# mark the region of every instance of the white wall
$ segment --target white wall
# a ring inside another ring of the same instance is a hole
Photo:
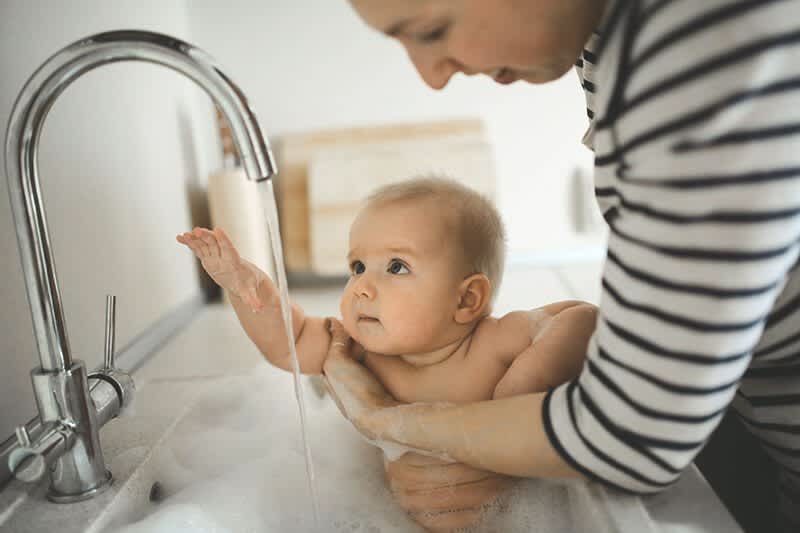
[[[193,131],[204,143],[211,125],[206,105],[197,110],[202,93],[177,74],[159,66],[127,63],[102,67],[77,80],[57,100],[46,121],[40,144],[39,162],[40,176],[73,357],[85,360],[91,369],[102,361],[104,302],[106,293],[117,294],[117,346],[121,348],[160,317],[196,294],[198,287],[195,261],[173,241],[175,234],[191,226],[188,195],[197,195],[197,176],[204,175],[219,162],[215,150],[193,148]],[[59,48],[91,33],[122,28],[150,29],[190,40],[184,1],[102,0],[1,0],[0,11],[0,123],[4,131],[15,97],[35,68]],[[0,189],[0,300],[3,306],[0,328],[0,441],[13,432],[13,427],[36,414],[28,374],[37,359],[5,178]],[[4,152],[0,158],[4,170]]]
[[[538,87],[521,83],[501,87],[485,77],[466,78],[459,75],[443,92],[434,92],[422,83],[400,45],[364,26],[344,0],[194,0],[188,4],[192,31],[198,45],[212,52],[249,96],[267,134],[274,135],[292,131],[363,124],[413,121],[477,115],[485,119],[496,148],[500,207],[507,223],[511,249],[531,251],[573,246],[581,240],[571,231],[567,220],[569,175],[575,166],[590,168],[591,154],[579,142],[586,128],[585,101],[574,71],[554,83]]]

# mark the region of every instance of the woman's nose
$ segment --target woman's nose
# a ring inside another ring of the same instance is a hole
[[[454,74],[462,70],[462,66],[456,61],[447,57],[433,58],[418,57],[410,54],[409,56],[423,81],[434,90],[440,90],[444,88]]]

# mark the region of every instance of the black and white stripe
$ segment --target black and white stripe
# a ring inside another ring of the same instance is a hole
[[[587,111],[593,122],[584,140],[595,151],[596,197],[610,227],[598,326],[590,343],[587,364],[578,379],[550,391],[543,410],[549,439],[569,463],[589,476],[625,490],[644,493],[657,491],[673,483],[710,436],[729,404],[782,469],[775,496],[781,502],[785,527],[800,523],[800,269],[797,265],[800,252],[800,3],[795,0],[613,0],[600,33],[592,36],[576,66],[587,97]]]

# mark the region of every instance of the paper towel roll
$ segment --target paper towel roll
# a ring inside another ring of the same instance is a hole
[[[243,258],[248,260],[269,274],[275,280],[275,270],[273,262],[266,216],[261,204],[261,195],[258,184],[247,179],[244,170],[240,168],[222,170],[209,176],[208,181],[208,200],[212,226],[224,229]],[[223,297],[228,304],[227,294]]]

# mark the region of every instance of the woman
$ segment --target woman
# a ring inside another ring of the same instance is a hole
[[[401,42],[425,83],[440,90],[455,73],[490,75],[499,83],[552,81],[576,65],[586,94],[591,126],[584,140],[595,153],[595,193],[610,231],[598,322],[580,376],[546,393],[502,398],[503,381],[495,392],[495,400],[454,407],[396,406],[367,371],[345,356],[345,337],[335,342],[325,370],[346,415],[367,436],[447,455],[464,463],[451,466],[392,464],[386,470],[402,504],[426,527],[453,527],[474,519],[478,506],[503,485],[484,472],[537,477],[583,476],[624,490],[645,494],[668,488],[705,445],[731,406],[732,422],[749,430],[770,458],[766,465],[775,472],[765,500],[777,506],[750,517],[731,509],[748,530],[800,531],[800,274],[797,265],[800,230],[800,2],[785,0],[691,2],[679,0],[408,0],[404,1],[350,0],[365,23]],[[453,514],[418,513],[429,509],[453,509]],[[447,489],[418,492],[423,486]],[[513,364],[506,377],[516,377]]]

